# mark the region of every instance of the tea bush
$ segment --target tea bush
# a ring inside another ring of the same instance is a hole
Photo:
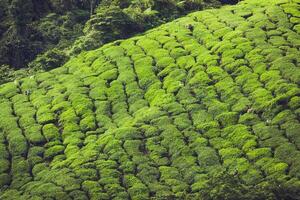
[[[297,199],[299,195],[300,152],[299,121],[300,111],[298,66],[299,58],[299,45],[297,1],[262,1],[246,0],[237,5],[197,12],[127,40],[119,40],[92,51],[84,52],[68,61],[64,66],[48,72],[0,85],[0,199],[290,199]]]

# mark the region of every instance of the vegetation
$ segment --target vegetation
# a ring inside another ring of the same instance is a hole
[[[0,45],[0,71],[6,72],[1,74],[0,83],[4,83],[19,78],[34,74],[38,72],[56,68],[64,64],[67,59],[84,51],[98,48],[104,44],[113,41],[117,39],[126,38],[186,14],[192,11],[213,7],[219,7],[221,4],[238,3],[234,0],[229,1],[219,0],[200,0],[196,1],[186,0],[163,1],[157,0],[117,0],[113,1],[103,0],[66,0],[62,1],[54,0],[46,0],[42,2],[35,0],[0,0],[0,40],[2,45]]]
[[[73,49],[78,55],[68,59],[59,48],[49,50],[45,55],[37,58],[38,65],[48,71],[0,85],[0,199],[8,200],[29,199],[96,199],[229,199],[300,199],[300,152],[299,121],[300,117],[299,24],[299,0],[246,0],[236,5],[196,12],[130,38],[109,43],[109,37],[100,48],[89,51]],[[90,19],[85,28],[89,35],[95,27],[103,27],[115,32],[111,35],[114,39],[125,31],[120,20],[131,20],[131,15],[125,15],[128,9],[134,9],[131,4],[125,5],[126,1],[101,1],[100,5],[115,2],[114,6],[100,12],[116,14],[117,18],[109,18],[119,29],[96,20],[106,18],[99,13]],[[61,64],[69,60],[60,67],[53,69],[53,63]],[[28,19],[26,15],[19,19],[21,24]],[[81,38],[79,43],[85,48],[85,40]],[[151,12],[146,5],[144,11]]]

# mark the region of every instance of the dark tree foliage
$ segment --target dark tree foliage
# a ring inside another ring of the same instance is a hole
[[[72,55],[77,54],[84,50],[88,50],[96,48],[108,42],[119,39],[126,38],[133,34],[141,31],[142,29],[138,24],[131,19],[123,11],[119,6],[110,6],[108,7],[99,7],[96,14],[92,16],[90,20],[88,20],[83,31],[87,37],[82,37],[78,40],[76,42],[72,51]]]
[[[58,49],[54,48],[47,51],[45,54],[37,56],[38,57],[34,60],[35,61],[30,63],[29,67],[34,68],[36,68],[46,70],[50,70],[56,68],[60,66],[67,60],[67,56],[61,51]]]
[[[82,14],[76,10],[80,8],[84,8],[85,5],[80,1],[64,0],[66,1],[54,0],[5,0],[1,0],[0,15],[1,20],[0,27],[1,38],[0,53],[0,64],[7,64],[16,69],[26,67],[28,63],[34,59],[36,55],[58,44],[61,40],[68,39],[68,36],[73,34],[78,36],[72,28],[74,25],[82,23],[87,20],[87,16],[81,18]],[[47,17],[49,13],[53,13],[54,17]],[[67,25],[65,24],[72,21],[72,25]],[[49,31],[53,31],[51,36],[49,35]],[[45,27],[48,26],[46,30],[42,28]],[[60,30],[55,32],[58,28]]]
[[[219,0],[222,2],[220,3],[227,4],[234,4],[238,3],[239,0]]]
[[[230,174],[224,170],[213,174],[207,183],[207,187],[203,188],[200,195],[202,199],[227,200],[242,200],[240,199],[255,200],[277,199],[284,200],[298,200],[300,196],[300,191],[299,184],[294,184],[293,181],[287,182],[282,180],[275,179],[271,180],[267,180],[255,186],[251,185],[247,185],[240,179],[238,174]]]
[[[210,7],[218,7],[223,3],[236,3],[235,1],[215,0],[129,0],[39,0],[0,0],[0,65],[6,65],[15,70],[27,68],[33,68],[39,70],[49,69],[49,67],[33,66],[41,61],[41,57],[45,56],[46,61],[49,57],[48,50],[55,48],[63,52],[62,57],[72,55],[76,55],[82,51],[94,49],[108,42],[115,40],[129,37],[134,34],[139,33],[163,23],[170,21],[192,11],[204,9]]]

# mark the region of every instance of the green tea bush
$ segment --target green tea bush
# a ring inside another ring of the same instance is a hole
[[[14,96],[13,96],[11,100],[12,100],[13,103],[26,103],[24,102],[28,101],[28,97],[26,95],[22,94],[18,94]]]
[[[49,123],[54,122],[56,118],[55,116],[48,107],[44,107],[40,108],[37,112],[37,119],[38,123],[42,124],[46,124]]]
[[[28,154],[29,160],[29,164],[32,166],[37,165],[35,164],[41,163],[43,162],[43,158],[44,148],[42,147],[32,147],[34,148],[30,148]]]
[[[271,157],[272,153],[270,148],[258,148],[253,150],[252,150],[247,153],[247,157],[248,156],[250,160],[257,160],[264,157]]]
[[[1,175],[3,173],[4,173],[10,169],[10,162],[8,160],[4,159],[0,159],[1,172],[0,170]]]
[[[149,198],[149,193],[147,188],[144,184],[140,183],[137,183],[135,184],[131,187],[128,189],[128,193],[129,193],[131,198],[136,199],[145,199]]]
[[[218,116],[218,115],[223,113],[224,112],[228,111],[228,105],[224,103],[217,100],[213,101],[212,101],[209,106],[208,109],[208,113],[212,114],[214,116]]]
[[[115,137],[118,139],[124,140],[124,141],[128,140],[141,139],[142,137],[141,133],[137,130],[139,129],[134,128],[124,127],[125,128],[120,128],[115,130],[114,133],[115,131]]]
[[[294,159],[298,158],[296,157],[297,153],[296,148],[288,143],[283,143],[278,147],[276,148],[274,153],[274,157],[284,161],[288,163],[289,164],[291,164],[297,160],[295,160]]]
[[[293,141],[298,148],[299,144],[299,137],[297,133],[299,129],[299,125],[298,121],[294,120],[289,121],[291,122],[286,122],[286,123],[282,125],[282,128],[286,129],[285,130],[286,135],[289,139]]]
[[[42,127],[42,132],[45,137],[47,141],[50,141],[59,139],[59,134],[60,136],[59,129],[53,124],[47,124]]]
[[[143,50],[147,52],[149,52],[151,50],[158,49],[160,48],[160,44],[155,40],[150,39],[146,38],[142,40],[138,40],[138,42],[136,44],[141,47],[142,47]]]
[[[139,84],[141,85],[142,89],[146,89],[151,85],[156,82],[156,76],[154,75],[152,63],[153,62],[152,58],[147,57],[140,59],[134,63],[136,72],[139,80]]]
[[[45,138],[44,137],[41,133],[41,129],[42,129],[41,125],[34,124],[33,123],[31,127],[27,127],[24,132],[25,135],[29,142],[35,144],[40,144],[45,142]]]
[[[211,81],[211,80],[205,72],[201,71],[197,73],[196,73],[194,77],[189,80],[188,84],[192,86],[199,85],[205,85],[210,83]]]
[[[299,195],[300,162],[299,141],[300,92],[297,65],[299,61],[299,37],[297,33],[297,3],[284,1],[280,2],[270,0],[258,2],[246,0],[238,5],[197,12],[127,40],[119,40],[92,51],[83,52],[59,68],[0,86],[0,199],[163,199],[297,199]],[[131,5],[123,14],[116,8],[110,8],[107,22],[101,8],[91,19],[85,30],[90,38],[71,50],[71,54],[80,49],[100,44],[102,36],[95,34],[95,30],[101,30],[115,20],[117,24],[107,29],[116,35],[121,31],[114,26],[126,27],[126,24],[119,24],[124,13],[131,19],[143,20],[146,15],[154,20],[157,8],[165,8],[169,3],[152,4],[151,10],[139,10]],[[185,6],[193,5],[175,1],[174,8],[180,13]],[[108,1],[102,1],[101,5],[107,5]],[[91,38],[98,38],[95,44]],[[120,1],[113,1],[118,6]]]
[[[14,104],[14,113],[18,115],[19,116],[25,117],[26,116],[34,116],[36,112],[36,111],[29,102],[25,102],[21,104],[17,103],[19,104]]]
[[[239,123],[246,125],[254,125],[259,123],[260,121],[259,117],[255,114],[251,113],[246,113],[242,115],[241,115],[239,119]]]
[[[227,112],[229,113],[225,113],[219,114],[220,115],[216,116],[216,120],[218,120],[222,126],[227,126],[231,125],[236,124],[236,123],[238,119],[238,113],[234,112]]]
[[[182,56],[176,59],[177,63],[178,64],[180,68],[187,69],[189,69],[195,65],[195,60],[193,56],[187,55],[186,56]]]
[[[242,153],[240,149],[236,148],[223,148],[225,149],[221,149],[220,148],[219,153],[221,156],[223,160],[231,159],[234,158],[238,158],[242,156]]]
[[[94,130],[96,127],[95,117],[92,115],[88,115],[90,116],[87,116],[80,121],[80,126],[82,131],[85,132],[90,130]]]
[[[210,167],[212,167],[220,165],[220,161],[216,151],[213,148],[209,147],[197,147],[196,146],[195,151],[197,154],[198,161],[201,167],[205,169],[205,168]]]
[[[157,58],[156,65],[159,69],[163,69],[174,63],[175,63],[175,61],[172,57],[166,56],[158,59]]]
[[[9,141],[8,148],[9,152],[14,156],[22,156],[26,155],[28,149],[28,145],[26,139],[19,130],[14,130],[16,131],[10,132],[10,133],[7,137],[8,143]]]
[[[255,140],[256,138],[256,136],[255,136],[250,132],[248,127],[244,125],[239,124],[235,125],[234,125],[226,127],[221,133],[221,136],[224,136],[231,140],[235,145],[239,147],[243,147],[243,145],[246,145],[248,141]]]
[[[61,145],[55,145],[55,146],[48,148],[50,149],[45,150],[45,151],[44,155],[45,159],[52,159],[56,156],[64,152],[65,147]]]
[[[290,121],[296,118],[296,117],[290,110],[287,110],[283,111],[279,113],[273,118],[272,123],[273,124],[282,124],[288,121]]]

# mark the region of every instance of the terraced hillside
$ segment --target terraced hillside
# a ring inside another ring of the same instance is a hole
[[[287,199],[298,198],[292,194],[300,188],[300,68],[299,64],[300,56],[300,1],[247,0],[235,6],[227,6],[220,9],[197,12],[133,38],[111,43],[97,50],[83,53],[60,68],[0,86],[0,199],[68,200],[103,199],[239,199],[244,192],[244,199],[274,199],[283,194]],[[229,180],[214,178],[222,172]]]

